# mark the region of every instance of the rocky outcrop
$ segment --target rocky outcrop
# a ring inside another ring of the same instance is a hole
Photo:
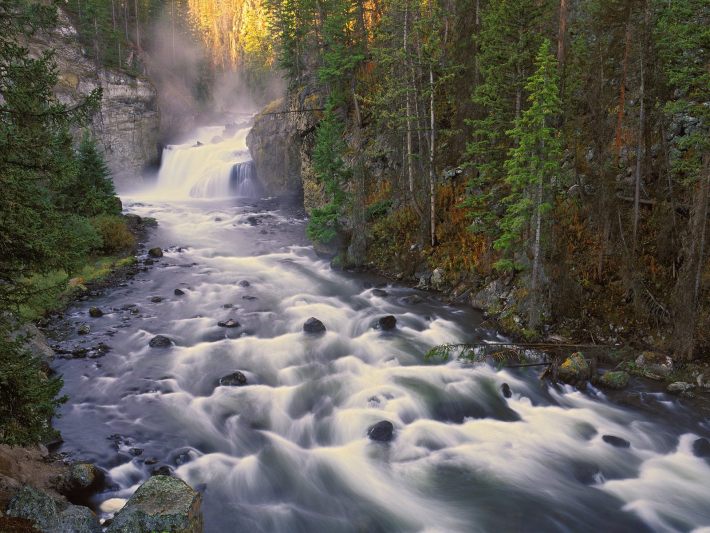
[[[322,113],[317,110],[322,107],[320,94],[308,88],[297,91],[291,91],[287,97],[272,102],[255,117],[254,124],[246,140],[260,182],[268,194],[280,196],[303,196],[304,206],[309,213],[312,208],[325,203],[322,186],[315,180],[312,164],[312,151],[315,140],[315,130]]]
[[[145,79],[114,70],[96,66],[82,51],[76,30],[67,16],[60,10],[57,28],[50,34],[38,34],[29,44],[31,51],[36,54],[50,48],[55,50],[55,60],[57,64],[59,81],[55,91],[60,101],[68,105],[74,105],[84,96],[100,86],[104,91],[100,109],[93,119],[92,129],[98,140],[118,189],[140,182],[144,166],[157,162],[159,158],[159,115],[157,105],[157,92],[150,82]]]
[[[25,486],[17,492],[9,502],[5,514],[10,517],[25,519],[31,521],[38,530],[47,533],[100,533],[101,529],[97,517],[89,508],[75,505],[67,505],[63,502],[54,498],[47,493],[28,486]]]
[[[169,531],[175,533],[201,533],[203,529],[203,520],[201,510],[201,495],[179,478],[157,475],[152,477],[140,486],[124,507],[117,513],[106,533],[132,533],[142,531]]]

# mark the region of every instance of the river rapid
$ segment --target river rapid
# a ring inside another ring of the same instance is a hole
[[[710,436],[710,424],[664,393],[636,393],[634,406],[613,403],[599,390],[552,386],[538,379],[539,369],[499,369],[489,365],[425,361],[425,352],[439,343],[501,340],[495,333],[481,328],[481,315],[469,308],[447,305],[432,295],[370,277],[337,272],[314,253],[305,236],[306,219],[301,209],[259,196],[244,142],[247,129],[203,128],[182,144],[166,148],[156,185],[123,198],[126,211],[159,220],[147,246],[164,248],[164,257],[121,285],[70,308],[67,315],[74,332],[82,322],[91,326],[89,335],[69,334],[63,343],[70,346],[111,346],[102,357],[57,359],[55,369],[63,375],[68,400],[55,424],[64,437],[63,450],[74,458],[91,461],[108,470],[113,488],[97,497],[96,508],[109,517],[155,469],[165,465],[202,493],[206,532],[295,532],[710,531],[710,463],[692,454],[694,439]],[[384,419],[394,424],[394,439],[387,443],[368,440],[368,427]],[[310,316],[319,318],[328,330],[318,337],[304,333],[303,324]],[[219,379],[238,370],[248,379],[245,386],[219,386]],[[384,314],[397,317],[397,329],[388,332],[373,327]],[[150,348],[149,341],[158,333],[173,340],[170,348]],[[628,448],[613,447],[601,436],[613,435],[631,442]],[[87,316],[92,305],[105,311],[100,319]],[[232,318],[240,327],[227,328],[217,325]],[[500,392],[504,382],[513,390],[509,399]]]

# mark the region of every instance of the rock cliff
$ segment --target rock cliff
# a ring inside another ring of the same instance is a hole
[[[71,105],[97,87],[103,87],[103,97],[100,109],[93,119],[92,128],[103,150],[117,188],[124,189],[142,181],[141,174],[146,166],[157,162],[159,158],[159,118],[156,90],[148,80],[99,66],[86,57],[79,43],[77,32],[66,14],[60,11],[57,28],[49,34],[37,34],[29,44],[30,49],[37,54],[46,49],[54,49],[59,79],[56,93],[61,102]]]

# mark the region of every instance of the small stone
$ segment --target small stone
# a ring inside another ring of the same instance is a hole
[[[152,259],[148,258],[146,258],[143,262],[144,265],[146,265],[150,266],[154,264],[156,262]]]
[[[185,292],[181,289],[180,288],[176,288],[174,291],[174,294],[177,296],[181,296],[185,295]]]
[[[161,248],[159,247],[154,247],[156,248],[152,248],[148,251],[148,255],[153,258],[158,258],[163,257],[163,252]]]
[[[254,226],[258,225],[260,222],[258,218],[253,216],[249,216],[246,220],[249,225]]]
[[[158,460],[157,458],[153,457],[149,457],[144,460],[144,464],[148,465],[152,465],[157,464]]]
[[[163,301],[165,299],[162,297],[158,296],[154,296],[150,298],[150,301],[153,303],[159,303]]]
[[[173,472],[172,468],[166,465],[162,465],[153,469],[151,472],[151,476],[172,476]]]
[[[100,308],[96,307],[91,307],[89,310],[89,316],[93,318],[99,318],[103,316],[104,314],[103,312]]]
[[[226,309],[229,309],[234,307],[234,304],[230,303],[227,303],[222,306],[222,307]]]
[[[242,280],[238,282],[238,285],[242,287],[248,287],[251,285],[249,281],[245,280]]]
[[[219,386],[243,386],[247,384],[247,378],[241,371],[236,371],[231,374],[221,377],[219,381]]]
[[[504,397],[507,399],[512,397],[512,392],[510,387],[507,383],[503,383],[501,386],[501,390]]]
[[[599,379],[599,384],[606,388],[619,390],[624,388],[628,385],[630,377],[628,373],[624,371],[608,371],[602,375]]]
[[[675,394],[679,394],[686,393],[690,391],[695,388],[694,384],[689,383],[685,382],[673,382],[668,385],[666,389],[668,393]]]
[[[90,333],[91,329],[89,325],[85,323],[83,323],[78,327],[77,331],[79,335],[86,335]]]
[[[696,457],[700,457],[705,458],[710,457],[710,441],[705,438],[699,438],[693,442],[693,452]]]
[[[217,322],[219,327],[228,328],[236,328],[240,327],[240,323],[230,318],[229,320]]]
[[[602,438],[603,441],[612,446],[619,448],[630,448],[630,442],[622,438],[616,436],[610,435],[603,435]]]
[[[144,450],[140,448],[134,447],[129,449],[129,454],[135,457],[137,457],[143,454]]]
[[[150,340],[149,345],[152,348],[167,348],[172,346],[172,342],[170,338],[162,335],[157,335]]]
[[[249,301],[253,301],[258,299],[257,297],[250,295],[246,295],[242,296],[242,299]]]
[[[321,334],[326,331],[326,327],[321,321],[314,317],[310,317],[303,325],[303,331],[310,334]]]
[[[397,324],[397,318],[392,315],[386,315],[388,316],[381,317],[378,321],[379,328],[384,331],[389,331],[395,329]]]
[[[383,298],[388,296],[388,292],[382,289],[376,288],[372,290],[372,293],[374,296],[381,297]]]
[[[394,427],[391,422],[384,420],[386,421],[381,421],[369,427],[367,434],[370,439],[374,441],[383,442],[390,442],[393,438]]]

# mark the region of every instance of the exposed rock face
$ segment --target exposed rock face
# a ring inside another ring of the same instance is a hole
[[[37,35],[28,46],[36,54],[48,48],[54,48],[58,71],[59,81],[56,92],[61,102],[74,106],[84,95],[99,87],[103,87],[103,97],[100,110],[93,119],[92,129],[98,139],[115,182],[118,188],[140,182],[142,170],[148,164],[156,162],[159,157],[158,139],[159,133],[159,118],[156,89],[145,79],[110,69],[99,68],[83,54],[79,44],[77,32],[66,15],[60,11],[58,25],[51,35]]]
[[[6,512],[7,516],[27,519],[34,523],[35,527],[44,533],[100,533],[101,529],[97,518],[91,510],[86,507],[71,505],[66,505],[62,502],[54,499],[49,494],[25,485],[9,502]]]
[[[158,475],[152,477],[140,486],[124,507],[117,513],[106,533],[133,533],[141,531],[169,531],[175,533],[203,533],[203,520],[201,510],[201,495],[180,479],[173,477]]]
[[[286,98],[274,101],[255,117],[254,124],[246,139],[247,145],[251,154],[259,180],[268,194],[282,196],[303,196],[306,211],[325,203],[322,185],[316,182],[312,167],[311,155],[315,139],[315,128],[321,116],[321,111],[302,111],[322,108],[320,95],[307,87],[299,92],[291,92]]]

